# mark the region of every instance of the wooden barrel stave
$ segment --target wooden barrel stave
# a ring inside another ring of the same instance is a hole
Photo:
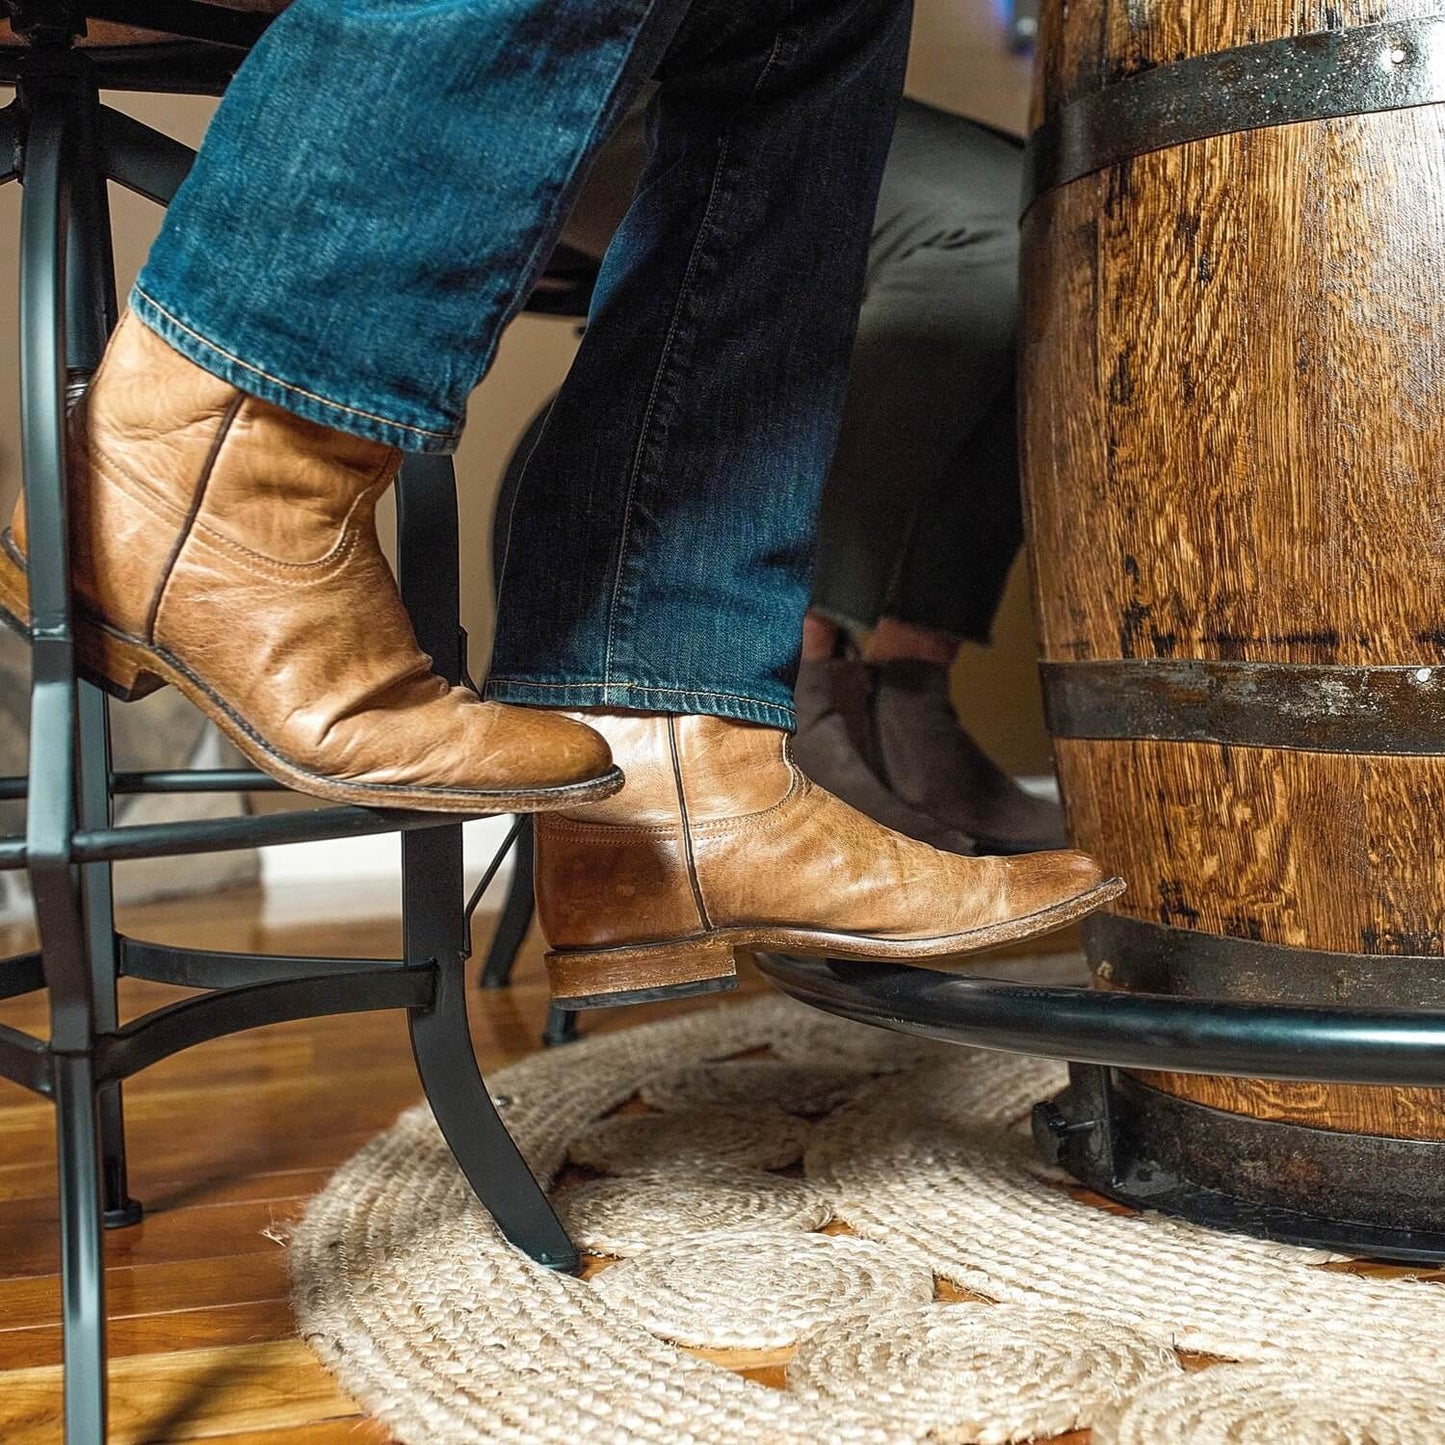
[[[1046,664],[1178,659],[1350,669],[1419,668],[1433,690],[1445,652],[1445,431],[1438,419],[1445,346],[1437,321],[1445,255],[1445,105],[1424,105],[1219,134],[1139,155],[1042,193],[1024,219],[1025,478],[1037,607]],[[1445,705],[1440,710],[1438,756],[1314,750],[1303,721],[1297,747],[1062,735],[1056,749],[1073,838],[1131,883],[1118,911],[1155,924],[1308,950],[1312,969],[1322,953],[1439,958],[1445,951],[1445,865],[1433,840],[1445,807]],[[1143,0],[1074,0],[1045,8],[1033,122],[1057,126],[1064,109],[1129,76],[1221,50],[1326,30],[1438,17],[1437,3],[1320,4],[1278,0],[1167,6]],[[1416,1141],[1445,1140],[1445,1091],[1380,1089],[1140,1073],[1131,1108],[1171,1095],[1235,1117],[1307,1126],[1290,1168],[1307,1179],[1309,1130]],[[1380,1180],[1380,1218],[1391,1218],[1388,1179]]]

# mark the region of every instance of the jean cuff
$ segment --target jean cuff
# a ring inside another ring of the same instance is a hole
[[[494,701],[559,709],[588,708],[612,708],[683,715],[707,714],[793,731],[797,730],[794,708],[726,692],[653,686],[627,681],[596,682],[576,681],[561,683],[533,681],[504,677],[489,677],[482,691],[484,698]]]
[[[201,334],[136,285],[129,296],[129,306],[141,322],[196,365],[245,392],[314,423],[409,452],[448,454],[455,451],[461,431],[440,432],[398,422],[331,400],[253,366]]]

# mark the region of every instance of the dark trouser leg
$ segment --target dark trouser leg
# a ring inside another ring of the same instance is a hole
[[[587,336],[529,464],[513,515],[488,696],[513,702],[713,713],[788,727],[818,494],[834,444],[872,214],[906,54],[909,11],[897,0],[830,0],[796,6],[780,25],[746,5],[686,25],[662,65],[652,116],[652,150],[639,193],[607,254]]]
[[[967,638],[984,639],[1021,536],[1012,382],[1017,305],[1017,210],[1021,151],[1016,143],[976,124],[906,101],[900,114],[881,193],[843,427],[820,518],[814,603],[824,614],[851,625],[870,628],[884,614]]]

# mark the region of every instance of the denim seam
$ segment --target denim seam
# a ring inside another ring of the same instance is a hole
[[[623,523],[613,587],[609,605],[603,672],[604,680],[611,680],[616,630],[622,586],[630,552],[631,523],[637,487],[663,377],[672,355],[673,344],[704,241],[708,233],[722,175],[730,149],[730,138],[724,137],[710,188],[709,195],[674,307],[640,428],[623,507]]]
[[[414,436],[433,440],[454,441],[460,434],[458,430],[441,431],[408,424],[332,400],[283,379],[247,362],[205,336],[175,316],[137,284],[132,291],[169,323],[197,343],[240,369],[288,392],[333,410],[380,424]]]
[[[558,192],[563,195],[574,181],[581,162],[581,155],[586,154],[597,139],[602,120],[615,97],[618,85],[634,55],[644,27],[654,12],[655,5],[650,0],[644,5],[642,17],[631,33],[625,50],[608,85],[606,100],[594,117],[586,142],[574,159],[566,181]],[[497,610],[500,615],[508,561],[511,555],[511,541],[515,515],[521,491],[520,485],[514,490],[509,509],[502,567],[495,584]],[[543,238],[540,232],[534,242],[526,264],[527,272],[535,266]],[[526,300],[519,291],[515,313]],[[525,462],[523,468],[523,482],[525,478]]]
[[[655,712],[687,711],[709,714],[790,732],[797,727],[796,711],[791,705],[712,691],[705,689],[666,689],[616,683],[605,686],[594,679],[567,684],[537,684],[519,680],[490,679],[482,688],[482,695],[489,700],[519,705],[570,708],[617,708]]]
[[[661,686],[630,679],[613,678],[609,680],[580,680],[562,683],[547,683],[519,677],[492,676],[487,679],[489,685],[494,682],[544,690],[559,691],[577,688],[630,688],[635,690],[674,695],[692,695],[739,701],[774,710],[789,711],[784,706],[745,695],[721,691],[711,688],[684,688]]]
[[[690,294],[692,282],[711,233],[713,216],[730,153],[732,136],[731,129],[723,137],[708,198],[678,294],[640,429],[624,502],[623,522],[608,618],[603,670],[605,686],[612,677],[614,650],[623,584],[630,556],[631,523],[638,484],[642,477],[650,430],[663,380],[674,354],[674,344]],[[780,30],[746,100],[737,108],[740,112],[755,98],[777,59],[782,41]]]

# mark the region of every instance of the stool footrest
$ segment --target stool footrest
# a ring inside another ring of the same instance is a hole
[[[1022,984],[919,967],[759,954],[757,964],[771,983],[797,1000],[849,1019],[947,1041],[1102,1066],[1317,1082],[1436,1087],[1445,1086],[1445,1010],[1368,1007],[1332,1008]]]
[[[209,989],[230,988],[327,976],[331,972],[346,971],[350,976],[401,972],[409,967],[403,960],[312,957],[235,953],[177,947],[120,937],[120,971],[123,976],[186,987]]]
[[[39,990],[45,986],[42,956],[38,951],[13,956],[0,962],[0,1000],[16,997]]]
[[[436,967],[386,968],[380,968],[351,965],[332,972],[259,983],[193,997],[145,1015],[113,1033],[97,1037],[97,1083],[119,1081],[175,1053],[205,1041],[258,1027],[310,1017],[391,1008],[430,1008],[436,996]]]

